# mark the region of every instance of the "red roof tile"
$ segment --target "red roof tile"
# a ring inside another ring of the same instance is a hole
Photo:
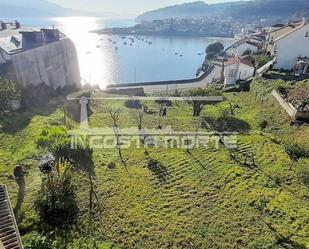
[[[237,63],[241,63],[247,65],[251,67],[254,67],[251,62],[246,59],[246,58],[235,57],[233,58],[228,59],[228,61],[224,62],[224,66],[229,66]]]

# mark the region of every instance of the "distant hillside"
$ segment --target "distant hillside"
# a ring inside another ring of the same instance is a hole
[[[149,20],[162,19],[174,17],[187,17],[204,16],[211,13],[212,12],[211,7],[211,5],[207,5],[207,4],[201,1],[197,1],[197,2],[188,3],[177,5],[175,5],[147,12],[137,17],[138,22],[139,21],[144,20]]]
[[[19,17],[44,17],[42,16],[48,17],[53,15],[50,12],[40,11],[39,10],[26,7],[22,7],[6,4],[1,4],[0,2],[0,21],[2,17],[3,18],[14,18],[12,19]]]
[[[137,21],[146,20],[150,20],[172,18],[207,16],[210,17],[223,15],[233,17],[234,19],[245,20],[253,20],[257,18],[279,17],[298,16],[309,16],[309,0],[256,0],[254,1],[240,1],[217,4],[211,4],[209,5],[201,1],[171,6],[147,12],[137,17]]]
[[[63,8],[62,6],[43,0],[29,0],[25,1],[17,0],[9,0],[11,1],[4,0],[0,0],[0,18],[7,18],[30,17],[39,17],[62,16],[71,16],[78,15],[97,16],[101,16],[105,14],[99,13],[91,13],[84,11],[76,10],[67,8]]]

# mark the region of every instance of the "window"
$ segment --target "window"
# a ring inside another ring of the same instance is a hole
[[[237,76],[237,69],[230,69],[229,72],[228,77],[231,78],[236,78]]]

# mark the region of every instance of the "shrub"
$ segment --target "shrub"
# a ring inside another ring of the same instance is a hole
[[[57,142],[58,144],[60,140],[69,140],[68,135],[67,129],[65,127],[61,126],[56,126],[58,127],[53,127],[46,129],[43,130],[38,138],[36,142],[38,147],[48,147],[52,148]]]
[[[302,182],[308,187],[309,187],[309,164],[306,164],[306,161],[303,165],[299,165],[296,170],[296,172],[298,179]]]
[[[211,60],[215,59],[216,55],[217,54],[213,52],[209,52],[208,54],[207,52],[206,58],[207,60]]]
[[[139,100],[126,100],[125,103],[125,107],[129,108],[130,109],[141,109],[142,107],[142,106]]]
[[[115,169],[116,168],[116,164],[113,162],[111,162],[107,165],[108,169]]]
[[[207,54],[212,52],[213,53],[217,54],[221,52],[223,49],[224,51],[224,47],[222,43],[220,42],[216,42],[214,43],[213,43],[207,46],[206,50],[205,51]]]
[[[309,158],[309,152],[308,148],[307,148],[303,145],[301,145],[294,141],[289,141],[285,143],[285,149],[288,155],[290,156],[291,160],[296,161],[302,158]]]
[[[50,242],[47,238],[47,237],[34,232],[35,233],[31,233],[24,236],[23,239],[24,247],[27,249],[52,249],[52,246]]]
[[[39,212],[41,218],[46,224],[59,227],[71,224],[73,224],[77,216],[78,210],[77,204],[75,198],[75,185],[73,184],[72,173],[73,173],[71,165],[67,163],[63,163],[58,165],[58,170],[53,172],[49,174],[48,178],[45,179],[42,186],[42,190],[36,202],[36,205]]]
[[[9,102],[11,100],[15,98],[19,98],[21,95],[21,91],[16,83],[12,81],[5,79],[0,78],[0,112],[10,109]]]
[[[260,55],[258,55],[254,56],[256,63],[255,63],[257,68],[260,68],[267,64],[270,60],[269,56],[262,54]]]
[[[260,129],[263,131],[267,128],[268,124],[269,123],[265,120],[262,120],[259,124]]]

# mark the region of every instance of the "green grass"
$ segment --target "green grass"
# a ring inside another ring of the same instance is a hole
[[[309,163],[307,158],[293,164],[284,148],[284,141],[293,138],[305,147],[309,145],[309,126],[290,126],[288,117],[274,101],[269,100],[264,103],[256,102],[252,93],[225,94],[226,100],[215,106],[207,106],[202,115],[206,117],[219,118],[228,107],[230,102],[240,105],[230,125],[247,124],[246,132],[240,129],[241,134],[237,138],[240,158],[247,152],[254,152],[257,168],[243,166],[232,159],[227,149],[222,146],[218,149],[201,147],[193,150],[188,154],[185,150],[177,149],[149,148],[146,156],[143,149],[130,148],[123,150],[127,171],[120,162],[116,150],[95,150],[93,156],[95,175],[94,181],[95,191],[99,198],[103,216],[95,222],[108,243],[106,248],[117,246],[123,248],[309,248],[309,189],[297,176],[297,171]],[[37,166],[38,161],[43,152],[36,148],[35,139],[46,126],[57,125],[63,121],[62,109],[58,109],[48,116],[28,114],[13,114],[0,119],[0,123],[14,131],[4,129],[0,134],[0,175],[12,174],[13,166],[20,161],[24,162],[30,171],[26,179],[26,191],[18,217],[21,230],[27,233],[34,230],[38,220],[34,206],[34,202],[40,187],[41,179]],[[162,121],[164,128],[171,126],[175,130],[195,130],[198,119],[192,117],[192,110],[187,103],[174,103]],[[78,187],[78,202],[80,210],[80,222],[86,221],[88,216],[87,210],[89,185],[85,174],[76,173],[75,182]],[[90,105],[93,113],[90,119],[90,127],[100,127],[111,126],[111,121],[104,111],[105,102],[97,101]],[[120,122],[121,127],[136,126],[123,103],[112,103],[112,107],[119,107],[123,109]],[[18,187],[14,180],[1,176],[0,181],[8,185],[13,207],[17,201]],[[158,125],[157,115],[146,115],[144,126],[151,129]],[[259,123],[265,119],[269,124],[264,133],[259,132]],[[156,161],[159,166],[154,169],[148,166],[150,161]],[[107,169],[110,162],[116,163],[116,169]],[[151,108],[156,109],[156,104],[147,103]],[[15,122],[18,118],[22,122]]]

